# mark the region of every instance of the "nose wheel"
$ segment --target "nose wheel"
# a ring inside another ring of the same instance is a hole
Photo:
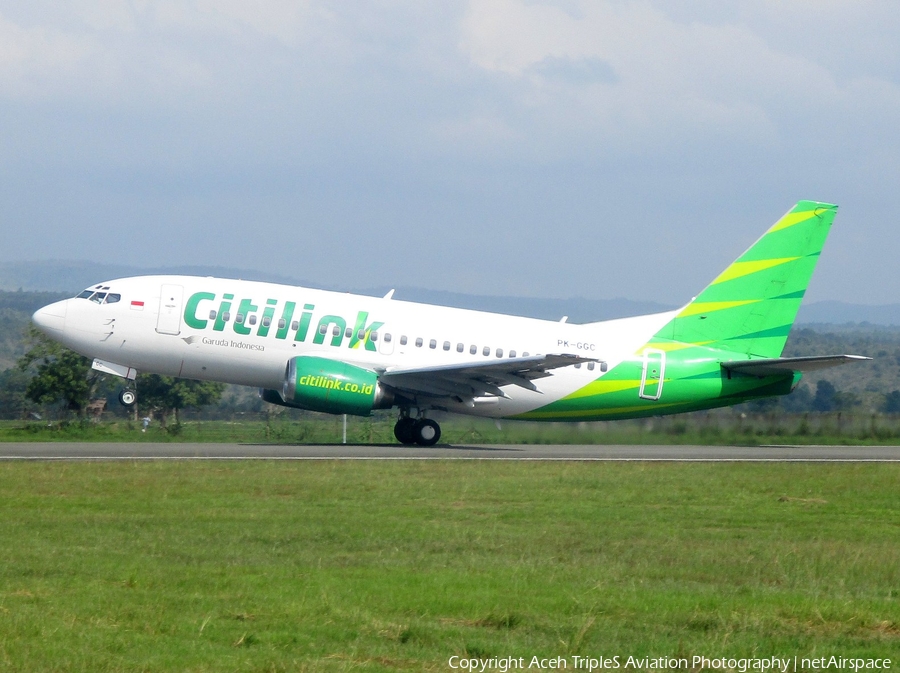
[[[399,419],[395,425],[394,430],[395,437],[403,444],[410,445],[432,446],[438,442],[441,435],[440,425],[432,419],[424,418],[416,419],[406,416]]]
[[[119,392],[118,398],[120,403],[127,408],[133,407],[137,400],[137,396],[135,390],[124,389]]]

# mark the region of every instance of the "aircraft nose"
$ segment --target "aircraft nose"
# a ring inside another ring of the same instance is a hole
[[[62,332],[65,327],[65,323],[67,307],[67,300],[63,300],[46,306],[39,309],[33,314],[32,319],[33,323],[43,332],[49,336],[54,336],[55,333]]]

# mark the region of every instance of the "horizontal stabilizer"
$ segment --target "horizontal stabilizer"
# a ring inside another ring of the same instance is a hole
[[[814,356],[779,358],[756,359],[722,362],[721,366],[729,371],[757,376],[768,376],[782,374],[788,374],[799,371],[806,372],[828,368],[852,362],[867,361],[873,359],[868,357],[855,355],[829,355],[827,356]]]

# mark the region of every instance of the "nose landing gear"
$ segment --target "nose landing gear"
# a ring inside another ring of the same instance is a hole
[[[408,416],[401,416],[395,425],[394,430],[395,437],[403,444],[408,445],[417,444],[423,446],[432,446],[438,442],[441,436],[441,432],[439,424],[433,420],[424,417],[416,419]]]
[[[135,391],[130,389],[124,389],[119,392],[118,398],[120,403],[127,408],[133,407],[137,400],[137,396]]]

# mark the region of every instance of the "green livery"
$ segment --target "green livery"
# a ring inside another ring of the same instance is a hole
[[[752,246],[721,274],[655,336],[660,339],[745,354],[752,357],[778,357],[782,352],[837,210],[837,206],[802,200],[774,225]]]
[[[377,373],[342,362],[314,356],[301,356],[289,360],[285,383],[282,393],[282,402],[292,406],[330,413],[345,413],[366,416],[375,408],[389,407],[392,400],[379,385]]]
[[[730,266],[628,359],[591,383],[557,401],[516,417],[535,420],[612,420],[684,412],[730,405],[756,398],[789,393],[801,379],[799,370],[762,376],[732,371],[721,364],[744,360],[779,358],[837,211],[836,205],[802,200]]]

